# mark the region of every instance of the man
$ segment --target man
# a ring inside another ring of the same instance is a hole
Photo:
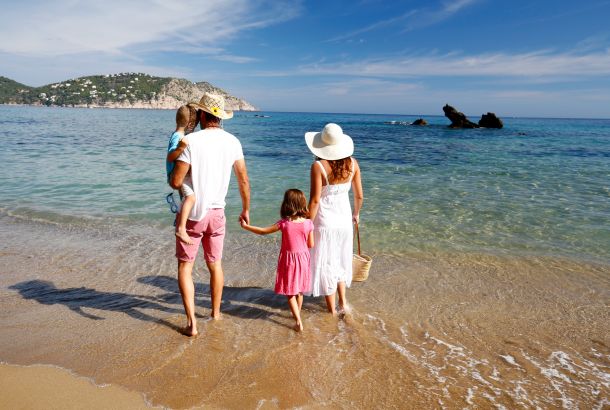
[[[176,161],[170,184],[174,188],[178,190],[190,168],[196,201],[187,222],[187,232],[193,244],[188,244],[176,238],[176,256],[178,260],[178,281],[187,319],[186,335],[193,336],[198,334],[195,314],[194,287],[192,276],[194,261],[201,242],[204,252],[204,256],[210,275],[210,286],[212,305],[212,319],[220,319],[220,307],[224,283],[224,275],[221,264],[225,230],[224,206],[232,168],[237,178],[242,204],[240,219],[249,224],[250,189],[246,166],[240,142],[236,137],[222,129],[220,120],[233,118],[233,112],[224,110],[224,97],[206,92],[199,103],[189,103],[200,110],[201,131],[188,135],[188,146]]]

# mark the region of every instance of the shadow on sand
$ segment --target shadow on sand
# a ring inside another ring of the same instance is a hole
[[[117,292],[103,292],[84,287],[60,289],[55,286],[52,282],[39,280],[33,280],[18,283],[8,288],[17,291],[25,299],[30,299],[46,305],[62,304],[72,311],[86,318],[94,320],[103,320],[104,318],[84,311],[83,308],[89,308],[124,313],[135,319],[162,324],[177,331],[181,331],[180,328],[165,320],[154,317],[141,311],[140,309],[153,309],[169,313],[183,313],[182,311],[159,304],[140,296]]]
[[[251,320],[259,319],[268,320],[272,322],[292,329],[291,325],[277,321],[274,317],[290,315],[285,297],[276,294],[270,289],[258,287],[245,287],[225,286],[223,290],[222,304],[221,308],[223,314]],[[176,278],[165,276],[146,276],[137,278],[137,282],[157,287],[167,293],[156,295],[153,299],[165,303],[182,304],[181,298]],[[210,289],[208,285],[200,283],[195,283],[196,305],[211,310]],[[282,310],[283,314],[277,314],[276,309]]]
[[[13,285],[8,288],[17,291],[25,299],[34,300],[41,304],[48,305],[60,304],[65,306],[75,313],[92,320],[103,320],[104,318],[85,311],[84,308],[125,313],[134,319],[162,324],[182,334],[183,329],[163,319],[157,318],[142,311],[144,309],[151,309],[174,314],[184,314],[183,308],[177,309],[166,304],[182,305],[177,279],[167,276],[145,276],[137,279],[138,282],[158,288],[166,292],[159,295],[136,295],[119,292],[104,292],[84,287],[59,289],[52,282],[40,280],[25,281]],[[276,320],[277,316],[284,317],[285,313],[289,313],[285,297],[274,294],[273,290],[257,287],[234,287],[224,286],[222,302],[222,313],[245,319],[255,320],[259,319],[268,320],[279,325],[292,328],[286,323]],[[196,304],[201,307],[211,309],[209,286],[201,283],[195,283]],[[321,308],[316,304],[307,304],[314,310]],[[277,313],[278,308],[283,314]]]

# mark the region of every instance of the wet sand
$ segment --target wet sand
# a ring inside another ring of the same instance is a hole
[[[226,280],[222,321],[208,321],[210,309],[208,277],[199,258],[195,275],[197,311],[201,336],[189,339],[178,333],[185,320],[176,281],[170,238],[144,228],[124,232],[115,227],[88,228],[1,218],[0,232],[6,240],[0,249],[0,327],[0,361],[22,365],[44,364],[62,367],[102,385],[108,384],[143,394],[151,404],[179,409],[199,406],[223,408],[446,408],[482,407],[603,408],[610,406],[610,269],[605,265],[554,258],[464,254],[375,255],[369,280],[354,284],[348,293],[353,313],[339,319],[326,315],[323,299],[306,298],[303,315],[305,330],[301,335],[291,330],[292,320],[284,299],[272,293],[277,246],[277,239],[229,235],[225,260]]]
[[[0,385],[2,389],[0,396],[0,408],[7,409],[60,409],[64,410],[79,409],[101,410],[111,408],[118,410],[123,409],[127,410],[150,409],[141,395],[115,386],[96,386],[89,380],[73,375],[68,370],[47,366],[32,366],[28,367],[0,364]]]

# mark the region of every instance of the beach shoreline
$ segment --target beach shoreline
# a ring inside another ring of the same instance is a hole
[[[293,332],[285,301],[272,293],[275,251],[264,238],[229,237],[225,268],[227,280],[222,306],[224,318],[220,323],[208,320],[210,305],[207,274],[199,257],[195,274],[196,306],[202,336],[191,339],[179,334],[185,320],[175,277],[171,243],[160,235],[124,236],[115,233],[2,217],[0,231],[7,239],[0,252],[3,274],[0,278],[0,294],[5,305],[0,317],[2,361],[19,365],[52,364],[103,384],[143,394],[151,405],[183,409],[197,406],[238,407],[353,407],[385,406],[461,408],[470,405],[520,405],[596,407],[608,402],[610,369],[610,351],[605,324],[610,319],[604,303],[610,293],[607,266],[549,258],[524,259],[486,255],[396,256],[373,254],[374,266],[367,282],[353,284],[349,292],[353,315],[337,319],[327,316],[321,299],[305,298],[303,335]],[[335,383],[318,383],[326,378]]]

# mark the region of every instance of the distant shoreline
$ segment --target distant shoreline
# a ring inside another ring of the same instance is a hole
[[[10,103],[0,103],[0,106],[26,107],[45,108],[62,108],[71,109],[75,108],[104,109],[120,109],[118,110],[128,109],[161,110],[175,110],[179,108],[179,106],[174,107],[172,106],[150,106],[150,104],[132,105],[127,106],[119,104],[105,105],[88,104],[70,105],[65,105],[61,106],[57,105],[32,104]],[[234,112],[258,112],[261,110],[247,110],[233,109]]]

